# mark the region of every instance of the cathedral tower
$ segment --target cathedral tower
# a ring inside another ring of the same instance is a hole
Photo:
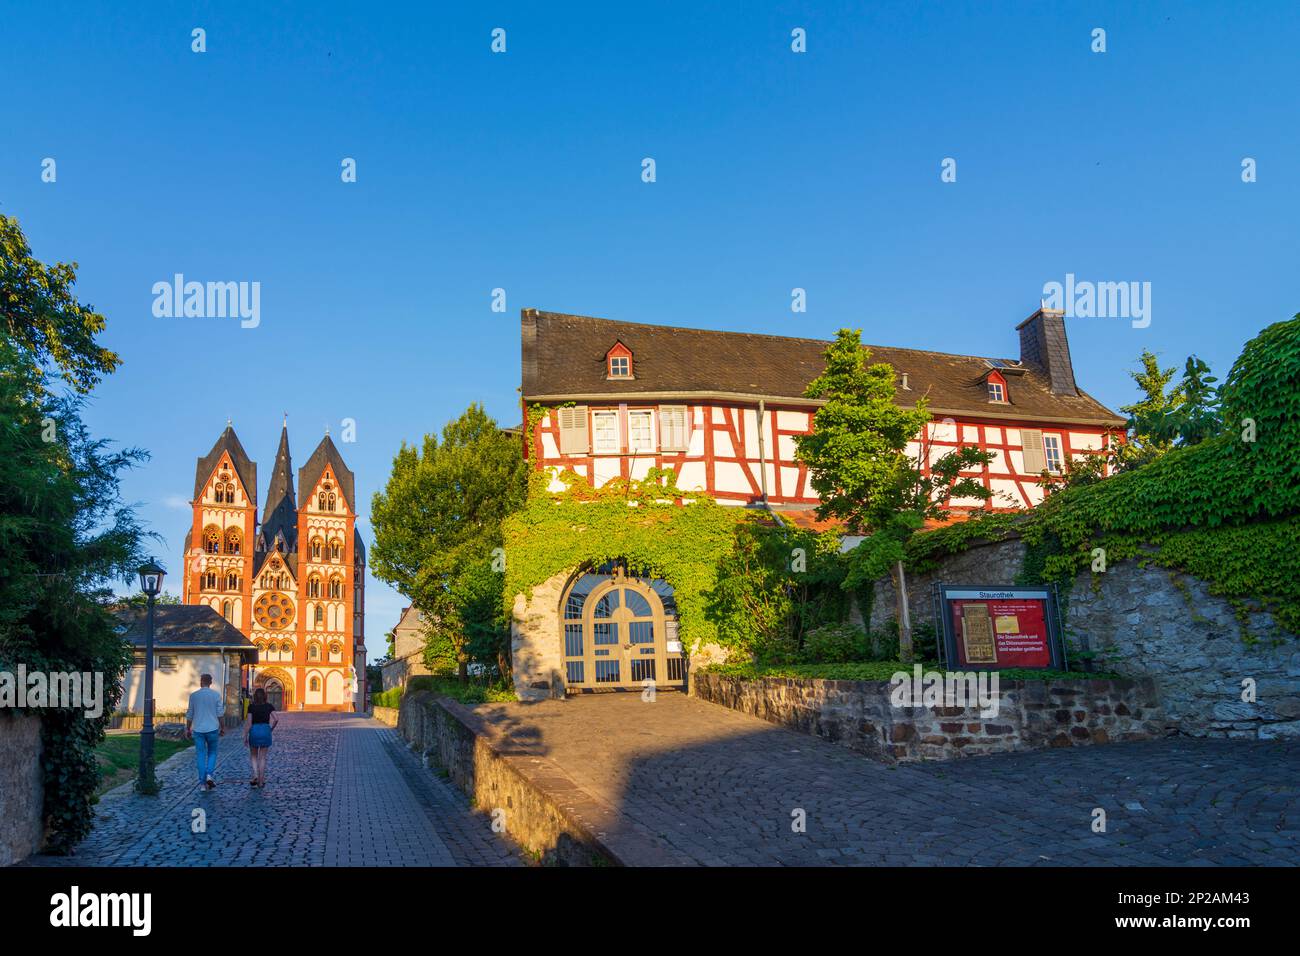
[[[208,603],[227,615],[259,649],[259,663],[246,678],[253,690],[261,686],[278,709],[348,711],[359,705],[364,689],[364,549],[356,531],[355,478],[327,434],[297,475],[302,504],[297,503],[286,422],[281,433],[260,526],[256,526],[256,465],[248,460],[229,426],[207,457],[200,459],[196,476],[194,521],[187,547],[186,603]]]

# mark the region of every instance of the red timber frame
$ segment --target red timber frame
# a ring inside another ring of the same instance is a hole
[[[670,468],[679,475],[686,464],[702,464],[705,478],[704,492],[724,503],[749,504],[762,501],[762,482],[758,473],[759,450],[748,446],[743,412],[757,412],[757,403],[714,401],[700,403],[666,401],[662,403],[641,402],[589,404],[587,434],[594,441],[593,412],[617,411],[621,452],[605,454],[559,455],[560,437],[558,419],[553,409],[536,422],[530,439],[535,470],[571,470],[594,481],[596,461],[618,462],[618,476],[629,479],[633,461],[651,461],[655,467]],[[956,440],[919,437],[923,473],[928,474],[930,449],[953,449],[969,445],[1000,453],[1007,469],[1013,467],[1011,453],[1022,451],[1022,444],[1007,442],[1007,429],[1031,428],[1060,436],[1062,461],[1071,461],[1074,455],[1100,454],[1109,434],[1122,438],[1122,429],[1099,425],[970,417],[965,418],[935,417],[929,427],[952,425]],[[803,507],[814,507],[819,500],[809,484],[806,465],[780,456],[781,439],[807,433],[807,429],[780,428],[780,412],[811,416],[815,409],[797,405],[765,405],[763,422],[765,458],[773,480],[767,490],[770,504]],[[650,453],[627,452],[628,414],[635,411],[657,412],[659,405],[684,405],[688,410],[688,437],[702,430],[702,454],[659,451],[658,416],[654,417],[656,452]],[[1021,500],[1014,506],[995,499],[983,504],[983,510],[1009,511],[1032,506],[1040,499],[1037,475],[987,469],[965,473],[980,478],[987,489],[996,481],[1013,482]],[[738,467],[747,488],[719,487],[718,464],[732,464]],[[1070,434],[1085,435],[1097,439],[1100,449],[1073,448]],[[720,434],[730,441],[731,454],[718,453]],[[976,428],[977,441],[962,441],[963,428]],[[556,454],[544,455],[544,437],[549,437]],[[797,472],[792,488],[783,470]],[[993,441],[989,429],[1000,429],[1001,441]],[[957,504],[953,511],[981,510]],[[704,424],[694,423],[698,413]]]

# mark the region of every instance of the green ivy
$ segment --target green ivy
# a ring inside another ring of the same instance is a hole
[[[983,515],[970,521],[914,536],[907,549],[907,563],[916,571],[933,571],[945,557],[981,541],[997,541],[1018,533],[1027,544],[1021,583],[1057,582],[1065,594],[1078,573],[1091,569],[1099,547],[1108,567],[1127,558],[1189,574],[1206,581],[1210,592],[1231,601],[1244,628],[1252,607],[1272,612],[1281,628],[1296,635],[1300,629],[1300,449],[1300,316],[1268,327],[1246,345],[1221,389],[1222,417],[1220,434],[1189,447],[1173,449],[1150,463],[1099,482],[1061,489],[1031,512]]]
[[[836,534],[817,534],[781,523],[767,513],[719,504],[708,496],[681,492],[670,469],[653,469],[640,481],[614,479],[597,490],[573,472],[563,472],[564,492],[548,492],[549,473],[533,472],[526,506],[503,525],[506,554],[505,614],[518,594],[531,595],[532,589],[557,574],[623,562],[632,574],[665,579],[675,590],[681,639],[692,650],[710,642],[744,656],[792,639],[797,644],[808,630],[847,617],[851,595],[840,588],[846,574]]]

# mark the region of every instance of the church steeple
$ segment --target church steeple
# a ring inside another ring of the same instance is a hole
[[[283,535],[283,550],[287,553],[296,551],[297,511],[295,500],[294,487],[286,421],[283,427],[279,445],[273,467],[262,522],[261,536],[267,550],[274,550],[277,535]]]

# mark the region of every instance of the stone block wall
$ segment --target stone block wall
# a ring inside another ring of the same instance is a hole
[[[1194,736],[1268,738],[1300,736],[1300,639],[1281,630],[1269,613],[1252,612],[1246,621],[1247,641],[1235,609],[1226,599],[1210,594],[1204,581],[1151,565],[1143,567],[1134,559],[1112,564],[1105,573],[1080,573],[1066,596],[1065,636],[1082,649],[1105,653],[1104,669],[1133,678],[1153,677],[1164,711],[1180,732]],[[908,576],[909,602],[913,624],[935,622],[932,588],[936,581],[952,584],[1011,584],[1022,569],[1025,547],[1021,540],[1014,538],[995,543],[979,543],[949,558],[933,573]],[[884,578],[876,583],[870,622],[871,630],[883,629],[896,611],[893,583]],[[1247,686],[1254,688],[1254,701],[1241,699]]]
[[[607,852],[597,835],[605,821],[584,821],[583,794],[549,761],[512,754],[500,743],[491,727],[466,707],[425,690],[404,695],[398,720],[398,732],[415,750],[446,771],[452,781],[473,799],[475,806],[485,812],[503,811],[504,830],[520,845],[546,862],[568,865],[588,865],[620,862]]]
[[[44,838],[43,787],[41,719],[33,714],[0,711],[0,868],[18,862],[41,849]]]
[[[904,762],[926,759],[944,759],[1040,748],[1083,746],[1118,740],[1151,739],[1172,731],[1161,710],[1153,680],[1004,681],[1000,685],[998,714],[985,718],[978,707],[895,707],[891,702],[891,684],[886,681],[843,681],[779,678],[746,679],[701,672],[695,676],[692,692],[695,696],[837,744],[879,759]]]

